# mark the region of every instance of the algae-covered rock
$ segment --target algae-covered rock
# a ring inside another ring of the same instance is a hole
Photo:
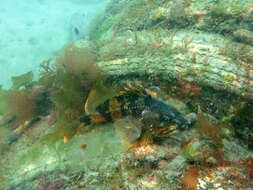
[[[252,12],[253,12],[250,0],[243,1],[235,0],[229,0],[225,2],[220,0],[218,1],[195,1],[179,0],[165,1],[161,0],[153,1],[148,0],[128,1],[116,0],[109,3],[104,13],[99,15],[101,19],[96,24],[93,24],[92,30],[90,32],[91,39],[103,38],[108,31],[116,33],[128,30],[135,31],[140,31],[144,29],[154,29],[158,28],[169,29],[173,28],[188,29],[196,28],[204,31],[208,31],[214,33],[231,33],[239,29],[243,28],[247,29],[247,25],[251,26]]]
[[[186,1],[182,0],[178,1],[151,1],[142,0],[138,1],[111,1],[106,8],[104,13],[99,16],[104,19],[94,20],[92,29],[90,35],[91,40],[96,42],[98,57],[98,65],[103,73],[110,78],[118,81],[125,78],[142,78],[145,80],[149,78],[155,83],[154,79],[172,85],[180,86],[184,89],[183,95],[192,97],[197,96],[206,107],[207,99],[211,102],[214,107],[209,111],[213,114],[217,109],[219,113],[224,112],[219,110],[224,109],[228,110],[224,104],[225,100],[218,102],[221,97],[217,101],[214,94],[218,93],[225,98],[228,93],[231,97],[230,101],[240,102],[246,97],[252,97],[252,56],[253,48],[245,39],[249,38],[250,31],[246,28],[250,23],[252,12],[249,0],[242,3],[239,1],[229,1],[225,3],[221,1]],[[190,84],[181,83],[181,80],[191,81],[191,87],[186,86]],[[227,37],[226,32],[232,35],[236,42]],[[178,87],[177,91],[182,91]]]
[[[179,77],[195,81],[199,84],[206,86],[210,86],[239,94],[245,96],[251,96],[253,91],[252,87],[250,85],[252,78],[248,75],[251,69],[247,63],[243,66],[236,60],[230,58],[230,49],[224,50],[224,44],[231,42],[221,37],[222,36],[205,33],[179,31],[175,32],[163,30],[159,30],[159,36],[156,31],[128,32],[123,34],[114,41],[104,45],[100,49],[98,53],[102,60],[98,64],[101,68],[102,72],[108,74],[106,75],[121,77],[135,75],[143,76],[147,75],[158,76],[166,80],[173,81],[174,79]],[[154,47],[154,43],[160,40],[161,41],[158,47]],[[248,47],[250,52],[244,56],[249,56],[252,51],[252,47]],[[240,47],[240,44],[233,43],[234,47]]]
[[[167,93],[173,96],[180,97],[192,110],[196,111],[198,106],[204,111],[214,115],[220,119],[229,118],[234,114],[231,110],[231,104],[234,108],[243,101],[247,101],[248,98],[252,98],[253,90],[252,83],[253,79],[252,72],[252,58],[253,48],[250,43],[251,26],[252,10],[250,1],[228,1],[225,3],[222,1],[165,1],[161,0],[157,1],[142,0],[136,1],[126,1],[116,0],[109,3],[104,13],[100,14],[99,19],[94,19],[90,33],[90,38],[95,44],[98,57],[97,64],[107,80],[115,85],[122,80],[141,80],[147,86],[157,84],[161,86],[167,86]]]
[[[253,45],[253,32],[245,29],[240,29],[238,30],[233,32],[233,37],[238,41],[240,41],[247,44]]]

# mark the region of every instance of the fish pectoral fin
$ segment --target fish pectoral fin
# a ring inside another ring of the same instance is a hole
[[[176,125],[172,125],[168,127],[158,128],[160,129],[155,129],[155,130],[154,132],[157,137],[167,137],[175,135],[175,134],[179,133],[179,131]]]

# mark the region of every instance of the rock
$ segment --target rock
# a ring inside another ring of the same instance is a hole
[[[238,1],[234,1],[230,0],[225,3],[222,1],[215,1],[206,3],[206,1],[161,1],[154,3],[144,0],[137,1],[117,0],[109,3],[103,14],[93,22],[92,28],[89,34],[91,40],[96,40],[97,64],[101,72],[109,83],[116,86],[122,81],[127,80],[138,80],[142,81],[144,87],[156,86],[159,87],[171,97],[176,97],[184,102],[192,112],[197,112],[198,108],[205,112],[221,120],[225,118],[230,118],[235,114],[231,109],[231,105],[235,107],[253,98],[253,74],[252,60],[253,49],[251,35],[252,32],[248,29],[251,23],[252,17],[252,9],[248,1],[243,4]]]
[[[11,144],[18,140],[19,138],[22,134],[13,133],[11,134],[10,134],[6,137],[5,142],[6,140],[6,144]]]
[[[239,29],[239,30],[233,32],[233,37],[237,40],[250,45],[253,45],[253,32],[248,30],[243,29]]]
[[[193,113],[189,113],[191,114],[187,114],[185,118],[188,122],[190,126],[191,125],[192,125],[197,121],[198,117],[197,119],[197,114]]]

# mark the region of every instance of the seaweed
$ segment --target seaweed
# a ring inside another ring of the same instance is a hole
[[[46,144],[50,147],[55,147],[56,143],[61,140],[64,141],[64,137],[68,139],[70,139],[75,136],[76,133],[79,127],[79,122],[77,121],[69,121],[66,117],[62,116],[59,116],[59,118],[52,131],[44,136],[41,140],[41,143]]]
[[[6,102],[5,104],[4,97],[6,96],[7,90],[2,89],[2,87],[0,84],[0,115],[3,115],[5,111],[6,107]]]
[[[248,144],[249,148],[253,148],[253,132],[252,128],[253,124],[253,100],[248,100],[247,102],[243,103],[236,109],[235,114],[232,118],[231,121],[232,126],[235,130],[235,133],[237,137],[243,140]]]
[[[4,114],[4,118],[12,118],[11,125],[15,128],[19,125],[24,123],[26,121],[30,121],[35,119],[40,116],[44,116],[48,114],[48,110],[49,110],[51,106],[51,102],[49,97],[49,93],[46,88],[41,87],[37,87],[39,88],[30,89],[14,90],[7,91],[4,97],[4,101],[7,106],[6,106]]]
[[[32,71],[30,71],[26,73],[15,77],[11,77],[12,82],[13,84],[12,89],[17,90],[21,88],[21,87],[25,87],[26,88],[30,86],[31,86],[31,83],[32,85],[34,75]]]
[[[95,84],[97,80],[101,79],[98,68],[95,64],[96,58],[95,54],[89,46],[89,44],[84,42],[80,42],[79,44],[72,44],[65,48],[64,50],[56,60],[55,63],[44,62],[42,65],[43,69],[43,74],[38,83],[52,90],[51,97],[55,104],[57,112],[63,112],[69,109],[74,109],[80,112],[84,112],[84,104],[90,89]],[[51,63],[53,66],[50,66]]]
[[[54,129],[51,133],[44,137],[45,141],[49,144],[53,144],[66,136],[68,139],[73,137],[77,131],[80,125],[79,118],[85,114],[85,103],[90,91],[95,84],[103,79],[95,63],[97,58],[95,53],[94,53],[92,44],[86,41],[80,41],[66,47],[55,59],[49,59],[41,64],[41,77],[39,80],[39,84],[50,90],[51,98],[54,104],[54,116],[52,125],[55,125]]]
[[[223,139],[230,137],[228,135],[229,126],[228,123],[215,123],[215,120],[203,114],[198,114],[198,119],[195,125],[197,130],[200,135],[201,138],[207,138],[212,141],[216,148],[220,150],[223,146]]]
[[[91,48],[89,43],[84,41],[85,42],[80,42],[76,44],[72,44],[65,48],[64,52],[63,53],[57,60],[57,64],[61,65],[65,68],[66,72],[68,72],[74,75],[79,75],[79,76],[84,73],[88,74],[89,75],[93,74],[97,75],[97,69],[94,63],[96,59],[96,57],[94,53]],[[94,76],[89,76],[89,80],[90,79]]]

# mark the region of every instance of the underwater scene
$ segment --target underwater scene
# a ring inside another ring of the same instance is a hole
[[[53,0],[28,0],[24,1],[12,0],[2,0],[0,8],[0,30],[2,35],[0,42],[0,190],[253,190],[253,0]]]

